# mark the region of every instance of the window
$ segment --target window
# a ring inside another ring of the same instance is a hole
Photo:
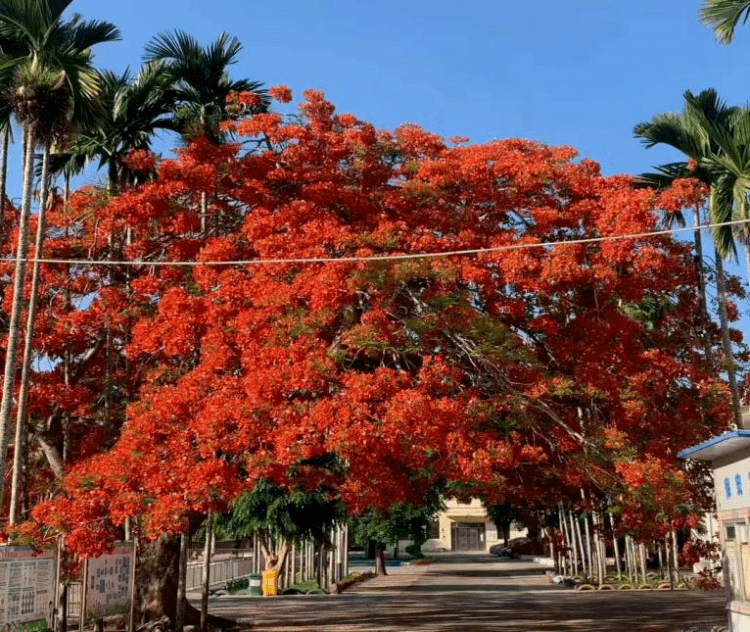
[[[742,483],[741,476],[739,473],[735,475],[735,484],[737,496],[742,496],[743,493],[742,488]]]
[[[726,498],[731,498],[732,495],[731,490],[731,486],[730,481],[728,477],[727,476],[724,480],[724,482],[725,494]]]

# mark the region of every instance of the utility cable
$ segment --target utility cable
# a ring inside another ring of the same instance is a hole
[[[24,260],[29,263],[101,266],[185,266],[193,267],[204,266],[298,264],[347,263],[414,260],[462,256],[569,245],[577,245],[660,236],[702,229],[741,225],[750,223],[750,218],[717,223],[702,224],[698,227],[682,227],[665,229],[654,231],[535,243],[522,243],[493,247],[436,252],[365,256],[290,258],[267,258],[227,261],[192,261],[108,260],[46,258],[37,259],[29,258]],[[5,262],[20,261],[14,257],[0,259]]]

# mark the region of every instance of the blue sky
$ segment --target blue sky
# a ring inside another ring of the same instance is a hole
[[[96,64],[116,70],[138,66],[144,45],[154,34],[177,27],[189,31],[206,44],[224,30],[239,37],[245,47],[232,74],[292,87],[297,95],[307,87],[322,89],[338,107],[387,128],[412,121],[444,136],[465,135],[478,142],[500,137],[525,137],[553,144],[568,144],[601,163],[605,173],[638,172],[673,156],[667,152],[644,151],[632,137],[633,125],[659,112],[681,109],[683,91],[715,87],[728,102],[740,104],[750,99],[750,27],[740,30],[733,45],[722,47],[696,17],[701,0],[572,0],[539,0],[535,2],[419,0],[358,2],[335,0],[267,2],[263,3],[228,0],[171,0],[104,3],[99,0],[75,0],[72,8],[88,18],[109,19],[122,29],[123,41],[98,47]]]
[[[679,157],[668,149],[645,150],[632,136],[633,125],[662,111],[682,109],[682,92],[713,87],[731,104],[742,104],[750,100],[750,25],[739,29],[734,44],[722,47],[696,17],[701,0],[539,0],[535,2],[420,0],[375,0],[367,3],[348,0],[288,0],[262,3],[233,0],[135,0],[113,3],[97,0],[76,0],[71,7],[85,17],[110,20],[122,30],[122,42],[98,46],[95,65],[117,71],[138,67],[145,44],[155,33],[182,28],[207,45],[223,30],[237,36],[244,44],[240,62],[233,69],[232,76],[291,86],[297,96],[307,87],[323,90],[340,111],[350,112],[386,129],[411,121],[446,137],[460,135],[480,143],[495,138],[518,137],[574,146],[582,155],[600,162],[604,173],[638,173]],[[165,151],[176,142],[168,137],[160,146]]]

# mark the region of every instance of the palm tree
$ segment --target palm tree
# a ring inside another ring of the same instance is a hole
[[[6,236],[5,225],[4,227],[7,196],[6,191],[9,143],[13,140],[11,121],[12,123],[12,116],[11,104],[9,94],[11,87],[8,82],[0,87],[0,132],[2,136],[2,144],[0,150],[0,245],[4,242]],[[26,51],[23,42],[0,36],[0,54],[6,56],[16,56],[23,55]]]
[[[185,138],[204,136],[219,143],[223,138],[218,126],[226,117],[226,100],[230,93],[248,91],[256,93],[259,97],[258,112],[267,109],[270,102],[262,83],[246,79],[232,80],[228,73],[229,66],[235,64],[242,46],[238,39],[225,33],[220,34],[217,40],[204,49],[192,35],[180,30],[159,34],[147,44],[144,55],[144,62],[162,61],[172,76],[175,92],[175,117],[176,127]]]
[[[242,46],[238,39],[225,33],[220,34],[216,41],[206,48],[202,47],[194,37],[181,30],[177,30],[172,33],[160,33],[147,44],[144,56],[146,62],[161,61],[165,63],[174,81],[175,95],[175,127],[185,139],[205,137],[219,144],[225,136],[220,130],[220,123],[227,118],[226,103],[230,93],[247,91],[257,93],[259,100],[256,111],[267,111],[270,101],[262,83],[245,79],[233,80],[229,77],[228,67],[235,63]],[[206,233],[207,211],[207,192],[202,190],[200,200],[201,233]]]
[[[708,210],[712,223],[725,222],[732,219],[737,198],[742,196],[745,162],[739,159],[744,150],[730,147],[734,129],[744,125],[744,116],[739,108],[728,106],[719,99],[715,90],[708,89],[695,96],[689,90],[685,94],[685,108],[681,114],[667,113],[658,115],[649,122],[636,125],[634,135],[640,138],[647,148],[660,144],[667,144],[681,151],[689,160],[659,167],[657,173],[645,174],[640,180],[644,183],[662,185],[680,177],[696,177],[710,187]],[[741,427],[741,410],[729,330],[723,258],[732,255],[736,256],[736,248],[731,227],[722,225],[713,231],[716,255],[717,281],[722,342],[736,423]],[[703,278],[700,210],[695,207],[693,214],[696,263],[699,268],[699,279]],[[705,281],[701,280],[699,299],[705,328],[708,322],[705,293]],[[704,328],[704,342],[709,361],[709,342]],[[733,158],[737,159],[736,163],[729,164]]]
[[[36,146],[42,144],[47,150],[55,138],[59,138],[72,123],[93,121],[99,88],[97,76],[91,65],[91,47],[96,44],[119,39],[119,33],[115,26],[107,22],[95,21],[83,22],[77,14],[65,22],[61,16],[73,0],[0,0],[0,39],[16,42],[13,53],[0,56],[0,86],[7,86],[9,107],[21,125],[26,149],[23,170],[23,186],[13,290],[13,300],[10,318],[0,413],[0,472],[4,472],[18,350],[19,326],[26,272],[26,256],[33,176],[33,166]],[[42,255],[42,241],[37,244],[36,259]],[[4,488],[4,477],[0,477],[0,499]],[[38,221],[43,224],[43,215]]]
[[[744,24],[750,16],[750,1],[744,0],[704,0],[703,6],[699,12],[699,17],[704,24],[713,28],[717,40],[724,44],[729,44],[733,40],[736,28],[741,20]]]
[[[106,71],[100,74],[101,92],[100,96],[101,112],[94,124],[79,131],[65,152],[57,155],[53,161],[52,172],[64,171],[79,172],[89,161],[98,161],[98,168],[107,167],[109,190],[138,182],[138,175],[127,167],[124,158],[132,151],[150,149],[153,137],[159,129],[174,130],[175,126],[172,114],[174,101],[173,80],[162,62],[153,62],[144,66],[134,79],[128,69],[121,75]]]

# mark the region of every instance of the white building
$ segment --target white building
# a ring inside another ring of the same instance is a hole
[[[713,469],[719,535],[722,547],[722,566],[729,599],[727,607],[731,632],[750,632],[750,430],[733,430],[680,452],[679,456],[683,458],[710,461]]]

